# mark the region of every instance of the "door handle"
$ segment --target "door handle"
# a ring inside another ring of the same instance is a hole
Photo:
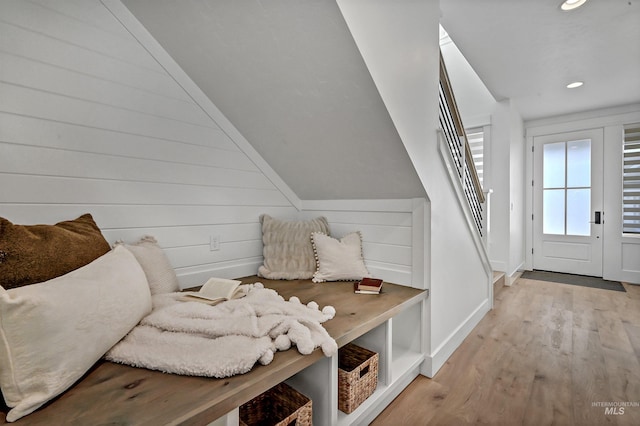
[[[595,214],[594,221],[590,221],[589,223],[594,224],[601,224],[602,222],[602,212],[598,211],[596,211]]]

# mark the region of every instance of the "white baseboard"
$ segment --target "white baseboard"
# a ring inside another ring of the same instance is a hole
[[[521,269],[516,271],[511,275],[509,276],[505,282],[505,285],[508,286],[512,286],[515,281],[519,278],[520,278],[524,271],[525,270]]]
[[[487,299],[482,302],[466,320],[461,324],[456,329],[431,355],[426,357],[421,373],[426,376],[432,378],[464,340],[471,332],[473,329],[491,309],[491,302]]]
[[[505,286],[512,286],[515,281],[521,276],[523,271],[524,271],[524,261],[519,265],[510,273],[506,274],[505,281]]]

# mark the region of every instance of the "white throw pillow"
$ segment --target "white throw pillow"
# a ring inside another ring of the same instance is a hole
[[[166,255],[153,236],[144,236],[136,244],[125,244],[125,247],[132,252],[142,267],[148,280],[151,295],[166,293],[176,292],[180,290],[177,276]],[[117,245],[122,243],[118,241]]]
[[[361,234],[357,231],[346,235],[339,240],[321,233],[314,232],[311,237],[317,261],[317,269],[313,276],[312,282],[336,281],[345,280],[358,280],[370,276],[363,259],[362,252]]]
[[[132,253],[122,246],[117,247],[87,265],[60,277],[40,283],[8,290],[0,287],[0,387],[8,406],[12,408],[7,415],[7,421],[12,422],[32,412],[70,387],[90,369],[111,347],[125,336],[151,309],[151,297],[144,272]]]
[[[263,236],[263,253],[264,261],[258,270],[258,276],[269,279],[282,280],[311,279],[316,269],[316,264],[311,239],[311,232],[329,233],[329,226],[326,217],[320,217],[305,221],[284,221],[273,218],[264,213],[260,218]]]

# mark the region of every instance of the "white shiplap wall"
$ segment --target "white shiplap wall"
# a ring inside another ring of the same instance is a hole
[[[299,217],[306,219],[324,215],[329,222],[331,235],[338,239],[351,232],[361,231],[363,243],[363,254],[367,268],[372,275],[390,282],[421,288],[428,288],[423,278],[425,259],[423,251],[425,234],[417,231],[423,228],[417,224],[424,221],[424,210],[422,206],[425,200],[401,199],[397,200],[329,200],[303,201]]]
[[[261,213],[292,217],[298,210],[255,162],[228,134],[176,81],[123,26],[101,2],[83,0],[45,1],[3,0],[0,4],[0,215],[16,223],[52,223],[90,212],[110,242],[120,239],[134,241],[144,234],[155,235],[179,273],[183,285],[199,284],[205,275],[236,276],[253,273],[261,262],[262,248],[258,218]],[[221,250],[209,251],[210,235],[220,235]]]
[[[302,220],[320,215],[328,217],[333,235],[339,237],[356,229],[363,233],[365,259],[372,274],[392,282],[424,288],[424,258],[421,254],[425,237],[417,223],[424,220],[415,209],[415,200],[300,201],[255,152],[244,139],[119,2],[91,0],[1,0],[0,5],[0,215],[20,224],[52,223],[90,212],[110,242],[122,239],[130,243],[147,234],[156,236],[179,274],[183,286],[199,285],[210,275],[233,277],[254,274],[263,258],[259,215],[264,212],[281,219]],[[220,236],[220,251],[209,251],[209,237]]]

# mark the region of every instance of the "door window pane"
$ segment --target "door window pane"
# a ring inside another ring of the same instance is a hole
[[[591,140],[581,140],[544,144],[543,151],[543,234],[564,235],[590,236],[591,232],[590,220],[591,212]]]
[[[546,234],[565,235],[565,189],[545,189],[543,192],[543,233]]]
[[[581,187],[583,188],[591,186],[591,140],[580,140],[578,141],[571,141],[567,143],[567,187]]]
[[[561,188],[565,187],[565,148],[566,144],[563,141],[558,143],[544,144],[543,159],[543,188]]]
[[[567,189],[567,224],[566,235],[590,236],[591,232],[590,220],[591,202],[590,196],[591,194],[591,189]]]

